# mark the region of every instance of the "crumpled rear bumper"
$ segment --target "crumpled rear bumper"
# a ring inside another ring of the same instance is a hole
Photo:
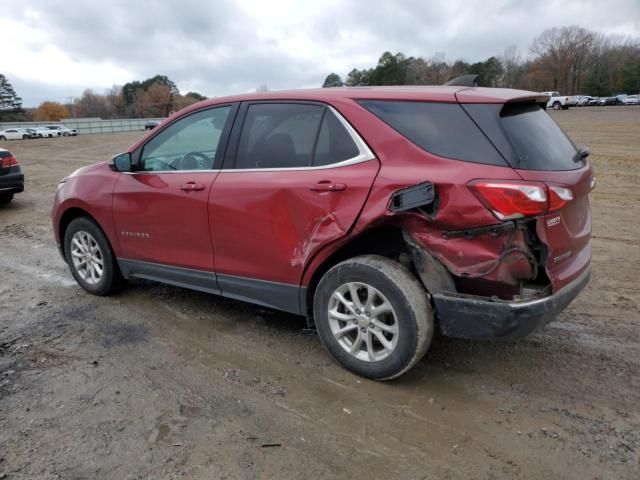
[[[442,333],[447,336],[472,339],[514,339],[524,337],[555,319],[558,314],[569,305],[579,293],[589,282],[592,268],[588,267],[573,281],[552,295],[532,300],[520,301],[508,301],[471,295],[439,293],[432,295],[436,309]]]

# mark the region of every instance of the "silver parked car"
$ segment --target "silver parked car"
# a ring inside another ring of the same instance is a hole
[[[640,103],[640,97],[637,93],[636,95],[630,95],[626,96],[623,100],[623,104],[628,105],[639,105]]]

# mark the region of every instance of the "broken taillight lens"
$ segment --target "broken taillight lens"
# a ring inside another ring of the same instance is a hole
[[[470,183],[469,187],[478,197],[499,219],[503,220],[542,215],[550,212],[559,210],[575,197],[569,188],[556,186],[548,186],[543,183],[533,182],[477,180]]]
[[[10,155],[1,159],[1,167],[3,168],[7,168],[18,165],[17,159],[14,156]]]

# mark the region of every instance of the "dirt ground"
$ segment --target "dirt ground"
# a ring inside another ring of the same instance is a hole
[[[437,337],[425,359],[412,372],[393,382],[377,383],[358,378],[339,367],[326,353],[315,333],[307,330],[302,319],[187,290],[138,281],[111,298],[97,298],[77,287],[54,245],[49,216],[57,181],[78,167],[110,158],[133,143],[140,133],[91,135],[68,138],[9,142],[8,147],[20,160],[27,179],[26,189],[10,206],[0,209],[0,479],[126,479],[149,478],[244,479],[326,478],[463,479],[525,478],[640,479],[640,107],[594,107],[551,113],[578,143],[591,146],[598,184],[592,198],[594,221],[594,277],[591,284],[553,324],[519,342],[475,342]]]

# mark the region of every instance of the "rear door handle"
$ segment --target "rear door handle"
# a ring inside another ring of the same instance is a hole
[[[205,189],[205,187],[203,184],[199,184],[194,182],[187,182],[187,183],[180,186],[180,189],[184,191],[200,191]]]
[[[318,182],[310,188],[311,191],[322,192],[344,191],[347,187],[347,185],[343,183],[334,183],[328,180],[324,180]]]

